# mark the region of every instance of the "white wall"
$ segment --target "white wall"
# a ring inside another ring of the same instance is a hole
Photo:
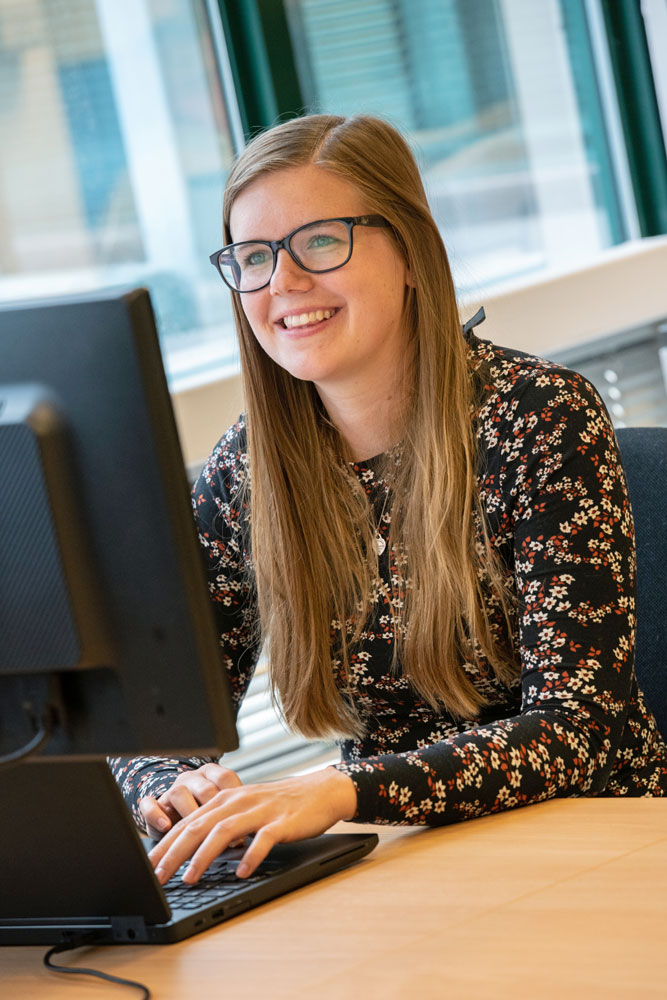
[[[623,244],[605,251],[586,267],[543,275],[536,281],[513,286],[461,305],[462,320],[469,318],[481,303],[485,306],[487,321],[476,331],[483,337],[497,343],[545,356],[558,349],[648,322],[667,318],[667,237],[662,236]],[[225,429],[234,422],[243,408],[240,376],[234,376],[174,395],[174,406],[185,458],[187,465],[201,464]]]
[[[202,465],[224,431],[235,422],[244,409],[242,388],[240,374],[221,379],[184,391],[173,394],[172,400],[186,466]]]
[[[555,350],[659,319],[667,319],[667,237],[661,236],[626,243],[606,250],[587,266],[568,271],[548,273],[530,284],[518,285],[464,304],[461,308],[462,319],[469,318],[480,303],[485,306],[487,320],[479,329],[480,336],[500,344],[543,355]]]

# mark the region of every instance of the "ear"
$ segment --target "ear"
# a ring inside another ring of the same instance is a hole
[[[405,266],[406,286],[412,288],[416,288],[416,281],[413,272],[407,264]]]

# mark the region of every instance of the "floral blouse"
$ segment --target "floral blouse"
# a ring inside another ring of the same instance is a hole
[[[639,691],[633,669],[635,617],[635,565],[632,517],[612,426],[595,389],[581,376],[549,362],[481,340],[466,330],[471,359],[486,383],[475,418],[480,454],[478,481],[489,537],[517,600],[512,624],[518,661],[516,681],[508,687],[496,679],[488,663],[462,665],[488,703],[477,717],[460,720],[427,705],[392,663],[392,618],[383,595],[391,590],[391,551],[379,541],[380,572],[387,589],[379,588],[365,629],[353,655],[345,686],[367,728],[363,739],[341,741],[341,761],[335,766],[353,780],[358,794],[358,822],[444,824],[558,796],[667,795],[667,749]],[[248,578],[247,515],[235,497],[239,485],[249,474],[242,418],[219,441],[193,490],[194,512],[207,561],[209,588],[219,630],[222,655],[237,706],[243,700],[257,659],[255,606]],[[137,803],[144,794],[161,795],[183,769],[201,766],[205,758],[140,758],[109,762],[140,825]],[[378,536],[386,542],[392,517],[378,459],[352,465],[377,513]],[[502,613],[489,596],[490,614],[503,629]],[[342,685],[338,661],[331,666]]]

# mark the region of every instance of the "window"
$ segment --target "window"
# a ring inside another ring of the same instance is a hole
[[[375,0],[288,0],[291,28],[303,86],[311,109],[342,113],[368,112],[383,115],[407,132],[421,161],[431,205],[449,250],[460,293],[558,264],[575,265],[603,248],[637,233],[634,205],[627,191],[627,165],[613,138],[615,108],[603,99],[601,53],[594,54],[595,25],[585,18],[581,0]]]
[[[4,0],[0,12],[0,128],[3,154],[0,163],[0,297],[25,298],[62,294],[120,284],[146,284],[150,289],[173,383],[230,363],[236,347],[228,298],[207,257],[220,244],[222,187],[233,154],[230,115],[223,96],[206,3],[202,0]]]

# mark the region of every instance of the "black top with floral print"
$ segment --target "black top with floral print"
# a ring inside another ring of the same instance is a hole
[[[479,717],[461,720],[427,706],[392,662],[392,619],[380,590],[352,662],[346,687],[367,727],[364,739],[342,741],[339,769],[351,777],[358,791],[358,822],[443,824],[561,795],[667,795],[667,749],[638,689],[633,669],[635,571],[632,517],[611,423],[595,390],[583,377],[549,362],[494,345],[467,333],[473,364],[484,376],[485,388],[477,414],[480,494],[491,541],[518,600],[513,624],[514,646],[521,664],[514,684],[506,688],[483,663],[463,666],[488,703]],[[195,514],[208,565],[209,585],[233,696],[238,706],[245,694],[257,657],[254,596],[248,581],[247,516],[235,495],[248,473],[243,419],[225,434],[213,452],[192,494]],[[182,770],[202,764],[203,758],[167,759],[149,757],[110,763],[138,822],[137,801],[145,794],[161,795]],[[391,515],[385,508],[387,488],[375,459],[352,465],[377,513],[379,538],[387,540]],[[390,592],[390,554],[385,545],[379,568]],[[502,627],[500,608],[490,603],[490,612]]]

